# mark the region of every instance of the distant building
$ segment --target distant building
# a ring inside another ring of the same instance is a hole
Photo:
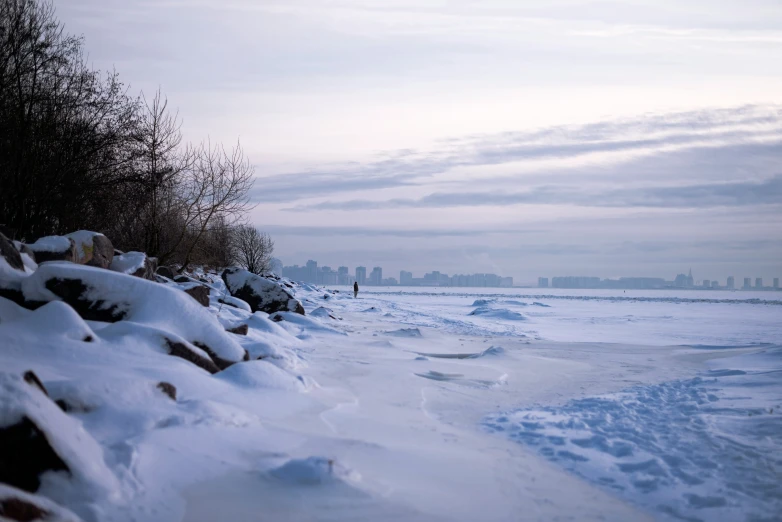
[[[501,277],[500,280],[500,287],[507,288],[509,288],[513,286],[513,277],[507,276],[509,277]]]
[[[400,284],[403,286],[408,286],[412,285],[413,280],[413,276],[412,272],[402,270],[401,272],[400,270]]]
[[[745,277],[743,281],[743,289],[751,289],[751,278]]]
[[[308,260],[306,264],[307,274],[306,281],[312,283],[318,284],[319,282],[318,265],[317,261],[312,260]]]
[[[355,268],[355,276],[356,282],[360,285],[364,285],[366,282],[366,267],[360,266]]]
[[[541,288],[548,288],[549,286],[549,279],[546,277],[539,277],[538,280],[538,287]]]
[[[755,279],[755,287],[756,289],[760,289],[764,287],[763,286],[762,278],[759,277]]]
[[[368,284],[373,285],[380,286],[382,283],[382,267],[374,267],[369,277]]]
[[[773,287],[775,290],[779,290],[780,289],[779,282],[779,278],[774,278],[773,281]]]
[[[350,285],[352,282],[349,273],[348,267],[344,266],[339,266],[337,272],[337,285]]]
[[[394,286],[398,285],[398,282],[396,278],[391,277],[382,280],[382,285],[385,286]]]
[[[556,288],[579,289],[590,289],[599,288],[601,284],[600,278],[596,277],[574,276],[568,276],[564,277],[554,277],[552,280],[552,287]]]
[[[735,280],[733,276],[729,276],[727,279],[727,286],[726,284],[727,289],[731,290],[735,289]]]
[[[704,279],[702,283],[702,286],[705,288],[710,288],[711,286],[711,281],[706,279]]]
[[[714,289],[719,289],[719,284],[717,280],[711,282],[711,288]]]

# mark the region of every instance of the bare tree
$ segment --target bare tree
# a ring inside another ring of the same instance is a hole
[[[246,157],[239,143],[229,152],[222,146],[213,146],[208,142],[203,144],[196,150],[193,165],[188,171],[180,186],[181,192],[181,213],[186,223],[176,247],[183,246],[182,270],[186,269],[192,260],[193,253],[201,239],[210,227],[219,220],[225,224],[234,225],[244,219],[244,214],[253,207],[250,201],[249,194],[254,182],[254,167]]]
[[[247,225],[238,226],[235,232],[235,253],[239,265],[256,274],[265,274],[271,272],[271,263],[274,246],[274,242],[268,234],[260,231],[255,227]]]

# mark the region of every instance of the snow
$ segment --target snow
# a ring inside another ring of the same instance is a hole
[[[111,270],[125,274],[133,274],[140,269],[145,267],[147,257],[145,253],[131,251],[133,252],[127,252],[120,255],[115,255],[111,263],[110,268]]]
[[[46,236],[38,239],[35,243],[28,245],[34,252],[51,252],[53,253],[64,252],[70,249],[71,243],[68,237],[62,236]]]
[[[22,290],[26,299],[43,301],[60,300],[46,286],[47,281],[54,279],[72,279],[80,281],[89,286],[84,297],[98,304],[98,309],[113,310],[114,316],[121,315],[125,323],[135,323],[169,332],[192,344],[205,345],[220,357],[228,361],[241,361],[245,352],[238,343],[229,336],[216,318],[190,296],[171,287],[135,277],[97,268],[64,262],[51,262],[43,265],[33,274],[22,282]]]
[[[7,499],[20,500],[33,505],[46,512],[47,514],[45,521],[60,522],[81,522],[81,519],[74,513],[58,505],[47,498],[39,495],[33,495],[15,488],[0,483],[0,504]],[[0,511],[0,520],[7,520],[3,515]]]
[[[737,520],[772,519],[782,510],[779,477],[782,472],[782,348],[781,301],[773,294],[718,293],[630,294],[599,292],[484,291],[395,289],[387,292],[331,293],[326,309],[323,290],[310,285],[295,286],[295,297],[307,306],[307,317],[291,312],[263,313],[221,304],[227,288],[216,274],[202,273],[212,289],[209,308],[202,307],[173,284],[161,284],[96,268],[53,262],[18,280],[27,297],[53,301],[32,312],[0,297],[0,360],[5,418],[17,418],[23,405],[57,427],[57,439],[70,459],[90,464],[69,482],[49,479],[42,493],[90,522],[254,520],[492,521],[523,520]],[[45,286],[51,277],[73,277],[88,284],[88,296],[122,308],[124,319],[113,323],[83,320]],[[213,375],[182,359],[167,354],[161,338],[220,345],[226,355],[251,357]],[[52,395],[72,407],[68,415],[18,376],[32,368]],[[177,387],[176,402],[159,391],[160,381]],[[224,333],[239,324],[249,325],[247,336]]]
[[[117,501],[121,494],[118,481],[105,464],[102,449],[84,429],[79,421],[66,415],[36,387],[25,382],[20,375],[0,373],[0,393],[3,397],[0,407],[0,426],[6,427],[17,423],[26,417],[45,433],[47,441],[69,468],[70,473],[58,472],[47,472],[42,475],[39,493],[57,502],[63,503],[67,502],[70,508],[86,520],[100,520],[98,513],[102,510],[96,502],[112,503]]]

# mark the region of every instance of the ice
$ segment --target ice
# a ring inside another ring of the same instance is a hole
[[[320,484],[332,481],[345,480],[355,481],[360,480],[360,475],[340,463],[328,458],[322,457],[309,457],[305,459],[294,459],[287,462],[278,468],[271,470],[270,473],[273,477],[283,481],[297,484],[314,485]]]
[[[527,317],[517,312],[502,308],[479,307],[472,311],[469,315],[474,316],[479,316],[494,319],[516,321],[522,321],[527,320]]]

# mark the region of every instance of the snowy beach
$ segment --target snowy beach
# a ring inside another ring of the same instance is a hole
[[[67,417],[82,426],[106,461],[72,485],[56,480],[44,481],[45,492],[86,520],[212,521],[299,520],[773,520],[782,509],[781,475],[782,423],[782,306],[773,293],[682,292],[674,295],[647,294],[549,293],[511,289],[499,293],[464,290],[379,289],[353,297],[346,292],[292,284],[307,314],[254,312],[221,304],[228,294],[220,277],[208,276],[213,292],[208,310],[223,325],[248,324],[247,335],[231,335],[255,360],[236,364],[212,376],[191,363],[149,350],[150,328],[127,321],[110,324],[83,320],[56,302],[30,312],[5,301],[0,309],[3,372],[35,371],[53,398],[63,398],[74,405]],[[167,381],[177,388],[176,402],[163,397],[153,383]],[[153,308],[161,317],[161,329],[170,311]],[[96,341],[82,342],[88,331]]]

